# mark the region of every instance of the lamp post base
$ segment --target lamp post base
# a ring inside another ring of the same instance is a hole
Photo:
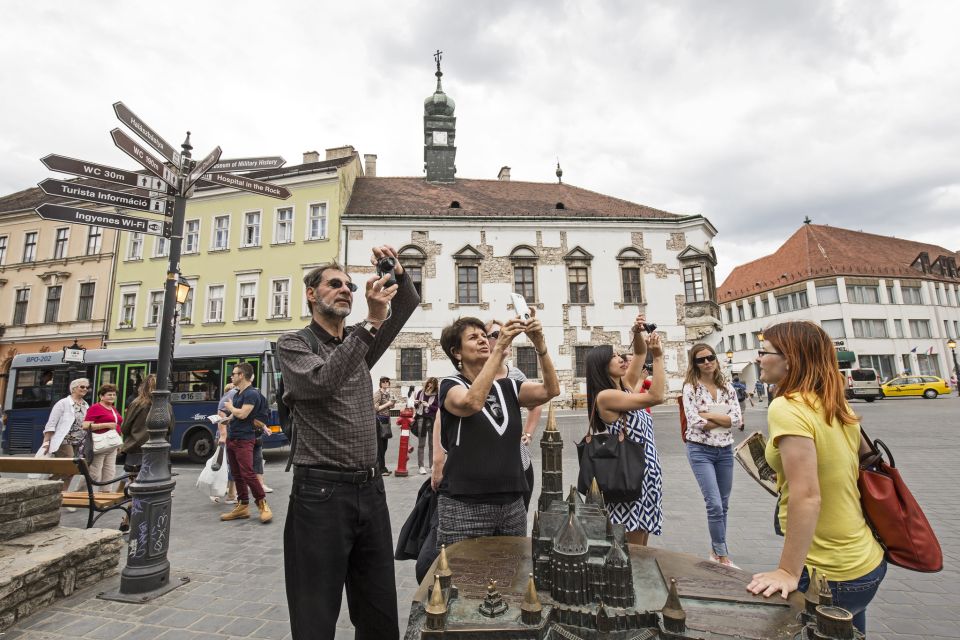
[[[172,577],[164,584],[152,590],[139,593],[121,593],[118,587],[109,591],[99,593],[96,598],[105,600],[135,604],[143,604],[178,588],[190,582],[190,578],[186,576]]]

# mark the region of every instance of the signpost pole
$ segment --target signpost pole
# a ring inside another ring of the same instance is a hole
[[[129,488],[132,499],[127,563],[122,571],[119,592],[114,599],[137,602],[152,599],[177,587],[190,580],[183,577],[171,583],[170,564],[167,558],[171,530],[172,506],[171,495],[175,484],[170,475],[170,446],[166,436],[172,417],[172,406],[170,402],[170,381],[176,305],[176,289],[179,278],[179,266],[187,196],[180,187],[175,195],[168,269],[166,278],[158,358],[156,387],[148,419],[149,441],[142,446],[143,459],[138,478]],[[184,185],[193,167],[189,131],[183,145],[182,161],[179,170],[180,184]]]

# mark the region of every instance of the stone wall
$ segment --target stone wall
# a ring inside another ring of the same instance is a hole
[[[61,486],[60,481],[43,481],[20,479],[0,478],[0,541],[6,540],[59,525],[60,520]]]

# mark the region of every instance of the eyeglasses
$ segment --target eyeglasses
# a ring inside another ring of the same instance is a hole
[[[90,388],[89,385],[77,385],[77,388],[80,389],[88,389]]]
[[[237,371],[234,371],[230,374],[233,376],[237,376],[241,375],[241,372]]]
[[[704,364],[708,362],[713,362],[717,360],[717,355],[707,355],[709,356],[699,357],[694,359],[694,363],[698,365]]]
[[[778,352],[777,352],[761,350],[758,350],[758,357],[762,357],[766,355],[774,355],[780,356],[784,355]]]
[[[500,332],[499,330],[494,330],[496,331],[491,331],[488,335],[487,333],[487,338],[490,339],[496,340],[499,338]]]
[[[342,288],[345,284],[350,292],[355,292],[358,290],[358,286],[352,282],[345,282],[339,279],[329,279],[325,284],[330,288],[335,290]]]

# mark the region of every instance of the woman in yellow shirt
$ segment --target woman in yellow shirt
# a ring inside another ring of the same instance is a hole
[[[851,410],[844,397],[843,380],[830,336],[812,322],[784,322],[764,330],[764,348],[759,352],[760,380],[777,386],[777,398],[770,403],[768,414],[769,439],[764,457],[777,474],[780,525],[786,536],[778,569],[756,574],[746,589],[767,596],[780,592],[783,598],[795,590],[805,591],[809,585],[808,570],[814,568],[828,579],[835,604],[852,612],[856,628],[865,633],[866,609],[887,572],[883,552],[864,519],[857,484],[860,442],[859,419]]]

